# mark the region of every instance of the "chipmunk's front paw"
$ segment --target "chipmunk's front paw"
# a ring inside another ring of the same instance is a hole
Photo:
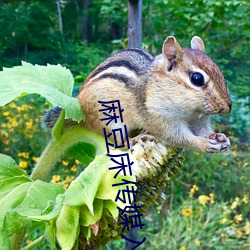
[[[211,134],[208,139],[208,147],[207,152],[218,152],[227,150],[230,146],[230,142],[229,140],[224,134],[220,133],[213,133],[215,134]]]
[[[142,145],[146,142],[144,141],[152,141],[156,142],[156,141],[155,137],[145,133],[141,134],[139,134],[139,135],[135,137],[130,139],[130,147],[131,147],[136,144],[139,143]]]

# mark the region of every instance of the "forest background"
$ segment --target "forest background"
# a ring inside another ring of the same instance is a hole
[[[171,188],[165,192],[165,201],[152,207],[144,217],[146,227],[138,233],[147,238],[143,246],[148,249],[247,249],[250,244],[249,200],[250,182],[249,173],[250,167],[249,144],[250,112],[250,75],[249,71],[250,57],[250,1],[223,1],[209,0],[193,1],[143,0],[143,24],[142,45],[143,49],[155,55],[160,53],[162,44],[167,36],[174,35],[182,46],[188,47],[192,37],[197,34],[204,40],[207,54],[219,65],[225,75],[233,102],[233,110],[230,115],[214,118],[215,127],[230,137],[232,146],[230,151],[219,154],[207,154],[196,151],[184,151],[186,158],[183,169],[173,182]],[[110,54],[127,47],[128,43],[127,34],[128,12],[127,1],[98,0],[26,1],[14,0],[16,1],[0,1],[0,68],[20,65],[22,60],[35,64],[60,64],[69,68],[74,76],[76,87],[80,87],[89,72]],[[41,128],[40,119],[47,106],[38,96],[28,97],[30,104],[24,104],[28,98],[20,100],[0,109],[0,152],[12,155],[22,168],[30,172],[30,167],[45,146],[48,136]],[[84,166],[65,157],[58,165],[57,172],[51,176],[51,181],[61,183],[66,187],[81,171]],[[120,241],[105,247],[109,249],[120,249],[124,242]],[[33,234],[40,234],[35,229]],[[33,241],[31,236],[27,241]]]

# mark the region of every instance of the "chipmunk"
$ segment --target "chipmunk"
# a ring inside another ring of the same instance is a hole
[[[168,36],[164,42],[162,48],[162,54],[155,57],[140,49],[125,49],[109,57],[92,71],[87,78],[77,97],[86,114],[86,119],[82,125],[91,130],[102,133],[106,122],[101,120],[103,114],[99,111],[102,107],[98,101],[108,102],[114,100],[119,100],[123,111],[123,120],[127,127],[128,134],[137,128],[146,132],[140,136],[150,135],[163,144],[180,147],[191,147],[208,152],[218,152],[226,149],[231,145],[228,139],[223,133],[214,133],[210,120],[210,114],[226,114],[230,112],[232,106],[225,80],[218,66],[204,53],[205,47],[202,39],[195,35],[191,41],[191,48],[182,48],[174,36]],[[109,132],[122,125],[111,121],[107,128]]]

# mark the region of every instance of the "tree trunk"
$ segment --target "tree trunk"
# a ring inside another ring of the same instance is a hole
[[[141,48],[142,46],[142,0],[128,0],[128,16],[129,14],[128,23],[128,47],[131,48]]]
[[[57,9],[58,13],[59,25],[59,29],[62,36],[63,36],[63,26],[62,17],[60,4],[60,0],[57,0]]]
[[[88,41],[89,39],[89,21],[88,12],[89,4],[89,0],[83,0],[82,3],[82,12],[83,10],[82,19],[82,38],[84,41]]]

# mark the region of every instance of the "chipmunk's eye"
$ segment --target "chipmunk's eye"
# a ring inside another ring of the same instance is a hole
[[[196,86],[200,87],[204,85],[204,78],[202,74],[198,72],[194,72],[196,73],[191,73],[190,75],[190,79],[192,83]]]

